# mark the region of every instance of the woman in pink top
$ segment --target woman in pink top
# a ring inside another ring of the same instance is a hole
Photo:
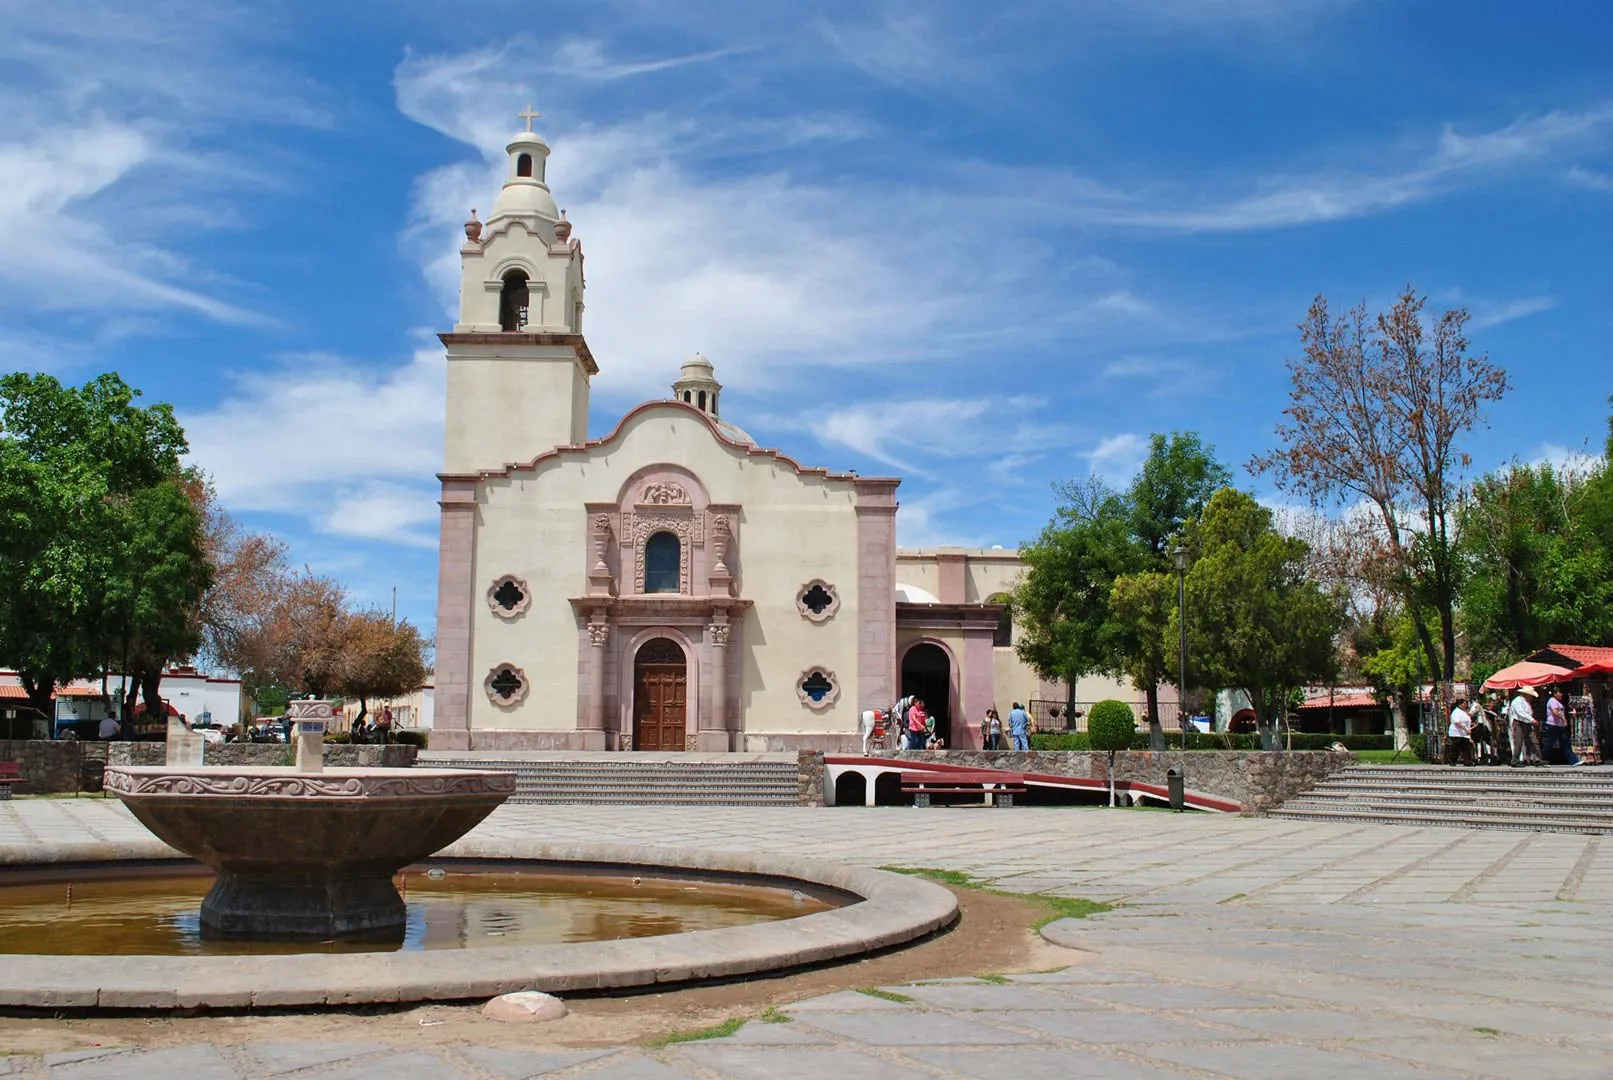
[[[907,716],[909,745],[908,750],[921,750],[925,748],[928,720],[922,699],[915,698],[908,711]]]

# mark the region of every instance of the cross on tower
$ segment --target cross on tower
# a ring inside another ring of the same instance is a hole
[[[525,121],[525,131],[529,133],[533,132],[533,120],[537,118],[541,117],[541,113],[534,110],[531,104],[528,104],[525,110],[517,114],[519,118]]]

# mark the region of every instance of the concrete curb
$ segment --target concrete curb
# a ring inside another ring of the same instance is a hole
[[[908,942],[951,924],[957,916],[956,900],[948,890],[922,879],[840,864],[787,857],[649,847],[465,839],[437,854],[445,858],[578,862],[652,870],[657,867],[767,876],[823,886],[861,896],[864,902],[787,920],[658,937],[537,947],[335,955],[309,954],[257,957],[91,956],[10,955],[0,960],[0,1006],[29,1008],[236,1009],[488,998],[522,989],[556,993],[651,986],[732,977],[843,958]],[[26,860],[28,865],[177,857],[166,845],[59,844]]]

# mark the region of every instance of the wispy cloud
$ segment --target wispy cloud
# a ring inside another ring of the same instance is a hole
[[[1141,434],[1126,432],[1105,437],[1086,456],[1092,473],[1115,485],[1126,483],[1141,466],[1147,455],[1149,444],[1147,437]]]
[[[1475,302],[1469,305],[1472,327],[1480,329],[1489,328],[1554,309],[1559,302],[1552,296],[1535,296],[1503,301]]]
[[[180,413],[192,446],[189,459],[212,474],[222,501],[234,510],[289,514],[324,532],[418,546],[435,544],[435,474],[441,467],[444,379],[440,350],[425,346],[405,365],[391,369],[358,366],[340,357],[321,354],[285,358],[277,368],[237,376],[235,386],[214,406]]]
[[[1174,205],[1170,192],[1146,192],[1126,202],[1111,196],[1072,205],[1070,213],[1078,219],[1102,224],[1193,232],[1235,232],[1309,225],[1367,216],[1426,201],[1443,194],[1533,168],[1587,144],[1599,142],[1613,126],[1613,102],[1578,111],[1559,111],[1519,119],[1499,128],[1467,135],[1449,126],[1420,151],[1383,148],[1358,154],[1363,157],[1406,161],[1402,165],[1379,170],[1340,168],[1307,173],[1275,174],[1258,182],[1255,192],[1225,200]]]
[[[1567,181],[1574,186],[1591,190],[1602,191],[1613,191],[1613,173],[1595,171],[1578,166],[1571,167],[1566,175]]]
[[[596,81],[608,81],[661,72],[696,64],[706,63],[751,51],[750,47],[738,46],[642,61],[625,61],[611,57],[602,42],[595,40],[574,40],[560,42],[545,69],[559,76]]]

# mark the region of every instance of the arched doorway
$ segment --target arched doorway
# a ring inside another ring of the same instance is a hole
[[[946,651],[938,645],[928,642],[922,642],[910,648],[902,659],[901,690],[903,696],[913,695],[924,700],[926,710],[935,720],[935,732],[950,749],[953,745],[950,729],[951,713],[951,661]]]
[[[633,749],[647,751],[682,751],[686,749],[687,711],[687,672],[685,655],[678,643],[666,638],[653,638],[643,644],[636,653],[634,667],[633,724]]]

